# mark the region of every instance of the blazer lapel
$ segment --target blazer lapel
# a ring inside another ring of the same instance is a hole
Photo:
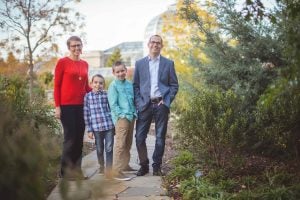
[[[161,55],[160,57],[159,67],[158,74],[158,78],[160,78],[162,76],[163,72],[164,63],[164,59]]]
[[[145,73],[146,82],[147,81],[151,82],[150,81],[150,73],[149,69],[150,71],[149,66],[148,57],[145,57],[144,61],[144,65],[142,66],[144,66],[144,70],[143,70]]]

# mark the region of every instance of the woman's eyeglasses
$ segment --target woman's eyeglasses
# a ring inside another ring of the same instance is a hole
[[[71,48],[77,48],[75,47],[79,48],[82,48],[82,45],[81,44],[77,44],[75,45],[70,45]]]

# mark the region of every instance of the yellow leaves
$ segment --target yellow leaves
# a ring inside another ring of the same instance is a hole
[[[198,61],[199,59],[201,63],[205,64],[210,62],[209,58],[199,49],[195,49],[193,52],[193,57],[198,58]]]
[[[193,74],[195,70],[190,64],[191,59],[196,60],[200,63],[204,64],[210,62],[207,56],[202,52],[201,48],[206,40],[205,32],[199,28],[199,24],[190,22],[182,17],[179,13],[182,8],[185,8],[184,0],[178,0],[176,6],[175,10],[168,10],[163,16],[162,36],[166,39],[164,43],[163,54],[174,60],[175,61],[176,69],[179,74]],[[209,14],[205,9],[201,7],[196,3],[192,3],[188,9],[193,10],[201,21],[205,30],[211,30],[217,27],[215,17]]]
[[[230,39],[227,43],[228,45],[232,47],[236,47],[238,44],[238,40],[232,39]]]

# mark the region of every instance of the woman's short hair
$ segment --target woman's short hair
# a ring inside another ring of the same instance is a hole
[[[72,36],[68,38],[67,43],[67,47],[70,48],[70,45],[71,41],[79,41],[82,45],[82,41],[80,37],[76,36]]]

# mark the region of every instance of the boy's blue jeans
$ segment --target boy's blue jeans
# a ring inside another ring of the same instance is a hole
[[[109,169],[113,168],[112,167],[113,157],[113,153],[114,135],[114,129],[112,129],[110,130],[98,132],[94,132],[95,141],[96,145],[96,149],[98,160],[99,166],[100,164],[100,168],[104,168],[105,163],[104,160],[104,148],[105,150],[106,164],[106,168]]]

